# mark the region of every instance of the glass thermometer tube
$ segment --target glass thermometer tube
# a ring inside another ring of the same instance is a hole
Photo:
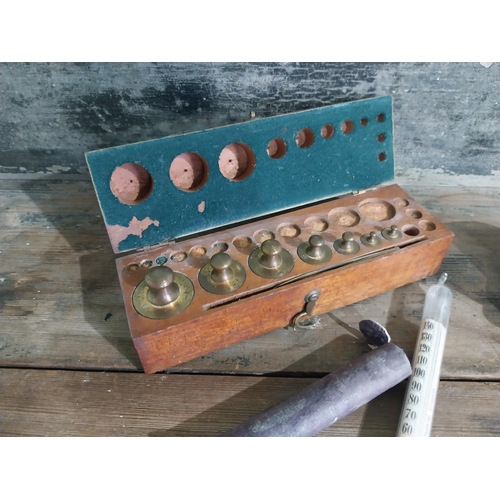
[[[452,299],[452,293],[444,284],[447,278],[447,274],[443,273],[440,278],[438,284],[430,287],[426,294],[421,325],[414,353],[412,365],[413,369],[407,387],[397,433],[397,437],[430,437],[435,404],[440,377],[441,367],[448,325]]]

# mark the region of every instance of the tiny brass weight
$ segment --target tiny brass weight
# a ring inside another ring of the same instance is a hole
[[[260,247],[252,252],[249,257],[248,264],[252,271],[259,276],[266,278],[278,278],[286,275],[293,269],[294,261],[292,256],[287,250],[283,249],[281,244],[276,240],[271,239],[263,242]]]
[[[342,238],[334,240],[334,247],[336,251],[342,254],[348,255],[358,253],[360,249],[359,245],[354,239],[354,234],[351,232],[346,232],[342,234]]]
[[[327,246],[323,237],[319,235],[314,235],[309,238],[308,242],[304,242],[299,245],[297,252],[301,260],[309,264],[318,265],[328,262],[332,257],[332,250]]]
[[[397,229],[399,228],[395,225],[391,225],[390,228],[386,228],[382,230],[382,235],[385,239],[390,240],[398,240],[402,238],[402,233]]]
[[[187,277],[182,274],[174,272],[168,267],[164,266],[158,266],[150,270],[139,284],[134,291],[132,299],[135,310],[141,315],[150,319],[163,319],[170,318],[184,311],[190,304],[194,296],[194,287],[191,281]]]
[[[198,278],[200,285],[208,292],[216,294],[225,294],[233,292],[239,289],[245,281],[246,277],[246,273],[244,268],[240,263],[233,259],[226,253],[221,252],[214,255],[206,265],[202,267],[199,273]]]
[[[372,232],[362,235],[360,239],[361,241],[365,246],[374,247],[378,246],[382,244],[382,240],[378,237],[375,231],[370,231]]]

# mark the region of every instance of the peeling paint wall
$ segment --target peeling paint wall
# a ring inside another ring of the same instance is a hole
[[[396,176],[414,180],[446,176],[499,177],[500,167],[500,63],[478,63],[257,63],[253,64],[233,63],[168,64],[140,63],[107,64],[103,63],[38,64],[4,63],[0,67],[0,173],[87,173],[83,156],[86,151],[240,122],[248,119],[251,110],[261,117],[376,96],[391,95],[394,99]]]

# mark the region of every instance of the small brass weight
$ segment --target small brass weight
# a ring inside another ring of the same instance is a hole
[[[355,254],[360,251],[360,247],[358,243],[354,239],[354,234],[351,232],[346,232],[342,234],[342,238],[340,238],[334,241],[334,249],[338,252],[346,255]]]
[[[326,245],[323,237],[319,235],[314,235],[309,238],[308,242],[305,242],[299,245],[297,252],[300,258],[305,262],[309,264],[318,265],[328,262],[332,257],[332,250]]]
[[[293,257],[287,250],[283,249],[281,244],[276,240],[271,239],[263,242],[260,247],[252,252],[249,257],[248,264],[252,271],[259,276],[272,279],[281,277],[286,275],[293,269],[294,261]]]
[[[198,278],[200,285],[208,292],[216,294],[226,294],[235,291],[241,287],[245,281],[246,277],[246,273],[244,267],[238,262],[225,253],[216,253],[210,260],[200,271]]]
[[[190,279],[182,274],[174,272],[168,267],[164,266],[159,266],[152,269],[147,273],[143,281],[141,281],[134,291],[132,299],[135,310],[141,315],[150,319],[163,319],[170,318],[184,311],[190,304],[194,296],[194,287]]]

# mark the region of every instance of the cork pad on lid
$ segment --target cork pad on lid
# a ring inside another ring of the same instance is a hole
[[[208,167],[202,157],[195,153],[188,152],[178,155],[172,162],[169,173],[172,183],[178,188],[185,191],[191,191],[200,188],[206,182]]]
[[[153,179],[147,170],[139,164],[133,163],[126,163],[117,167],[112,173],[110,183],[110,188],[114,195],[124,204],[136,204],[142,201],[148,197],[152,190],[153,184]]]
[[[244,147],[241,144],[233,143],[223,149],[219,157],[219,168],[223,176],[230,180],[234,180],[240,177],[246,170],[248,163],[248,157]]]

